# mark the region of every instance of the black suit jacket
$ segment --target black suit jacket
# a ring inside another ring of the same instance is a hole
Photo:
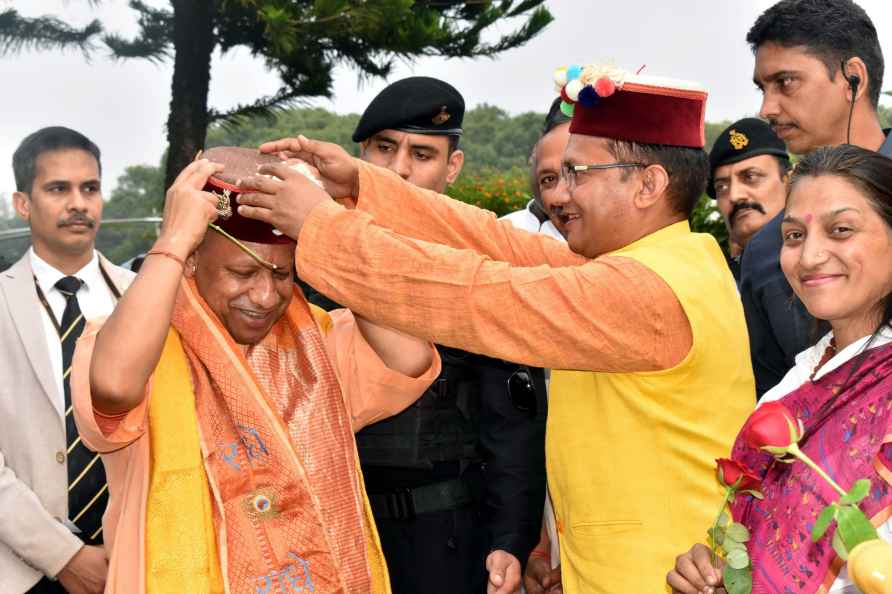
[[[751,356],[758,398],[778,383],[793,365],[795,356],[809,346],[815,324],[814,320],[794,294],[780,267],[779,256],[782,243],[781,225],[785,211],[781,211],[749,241],[743,254],[740,267],[740,291],[749,335]]]

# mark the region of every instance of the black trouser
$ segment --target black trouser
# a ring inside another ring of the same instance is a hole
[[[388,566],[393,594],[485,594],[488,575],[485,566],[485,559],[489,548],[487,531],[472,505],[460,509],[419,515],[409,520],[375,520]]]
[[[60,583],[56,581],[52,581],[45,577],[33,587],[25,594],[66,594],[66,590],[62,587]]]

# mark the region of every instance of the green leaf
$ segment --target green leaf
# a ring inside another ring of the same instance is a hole
[[[708,531],[708,535],[714,546],[719,546],[723,544],[725,535],[725,530],[719,526],[714,528],[710,528]]]
[[[861,479],[856,481],[850,490],[839,499],[839,504],[843,505],[852,504],[856,504],[863,500],[869,493],[871,484],[868,479]]]
[[[726,534],[727,538],[735,541],[741,543],[747,542],[749,540],[750,536],[748,529],[743,524],[735,522],[730,525],[726,530]]]
[[[842,540],[840,536],[838,529],[834,534],[832,541],[832,546],[836,553],[842,560],[846,561],[848,557],[848,553]]]
[[[726,526],[729,523],[730,519],[728,514],[724,511],[722,511],[719,516],[718,521],[718,525],[722,527]]]
[[[746,550],[746,546],[744,543],[731,539],[729,535],[726,535],[726,538],[722,545],[723,549],[727,552],[734,550]]]
[[[749,564],[749,557],[745,549],[744,550],[736,549],[735,550],[729,551],[725,559],[727,565],[733,568],[738,569],[746,568]]]
[[[739,569],[728,566],[724,571],[724,585],[728,594],[750,594],[752,587],[752,570],[749,566]]]
[[[851,551],[856,546],[862,542],[878,538],[876,530],[857,506],[845,505],[847,506],[840,506],[836,515],[837,527],[837,532],[847,551]]]
[[[811,537],[813,542],[817,542],[826,532],[835,516],[837,509],[837,504],[830,504],[821,511],[813,527]]]

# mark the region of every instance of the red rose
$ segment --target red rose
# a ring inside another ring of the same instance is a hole
[[[796,445],[801,437],[801,424],[788,408],[779,402],[774,401],[764,403],[753,412],[744,427],[744,439],[747,444],[756,449],[764,449],[774,454],[785,454],[787,449],[792,445]]]
[[[757,491],[761,488],[760,479],[748,469],[737,461],[730,459],[716,459],[718,480],[724,487],[733,487],[738,491]]]

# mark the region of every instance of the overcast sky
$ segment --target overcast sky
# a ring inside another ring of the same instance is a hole
[[[528,44],[493,59],[447,60],[428,58],[398,65],[389,81],[415,74],[443,78],[462,91],[469,108],[482,103],[495,104],[514,114],[526,111],[544,111],[553,97],[551,74],[556,67],[572,63],[613,62],[632,71],[646,64],[646,73],[698,81],[708,89],[707,119],[712,121],[742,117],[757,112],[760,98],[751,81],[753,57],[743,38],[754,20],[774,0],[625,0],[621,2],[584,2],[580,0],[545,0],[556,21]],[[157,164],[165,145],[165,126],[170,98],[171,65],[136,60],[112,61],[100,50],[88,63],[78,51],[60,52],[28,52],[0,58],[2,133],[0,140],[0,194],[11,195],[14,187],[10,156],[23,137],[44,125],[66,125],[83,132],[100,146],[103,157],[106,198],[125,166],[142,163]],[[276,90],[277,78],[265,71],[263,63],[238,50],[214,59],[209,105],[221,109]],[[109,31],[130,35],[136,31],[135,14],[124,0],[103,0],[95,9],[85,0],[0,0],[0,10],[12,6],[25,15],[55,14],[74,25],[83,25],[98,17]],[[359,112],[389,82],[377,79],[360,84],[356,72],[342,67],[336,73],[333,100],[316,99],[309,103],[342,113]],[[888,0],[859,0],[875,22],[887,61],[892,57],[892,3]],[[510,31],[510,24],[499,24],[500,31]],[[168,4],[162,0],[149,0],[149,4]]]

